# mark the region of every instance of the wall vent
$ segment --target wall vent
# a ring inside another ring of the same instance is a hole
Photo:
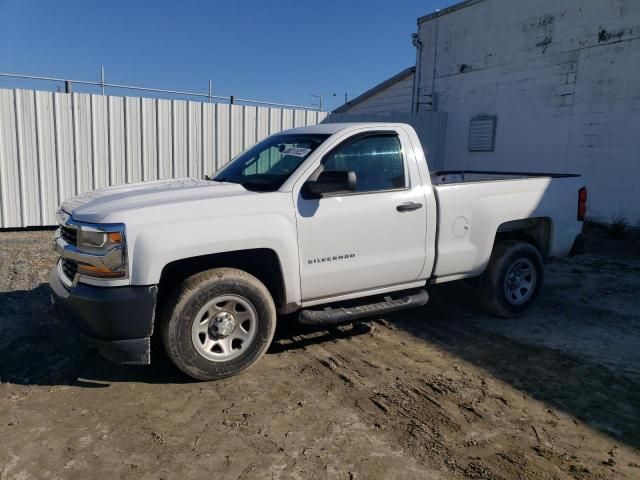
[[[476,116],[471,119],[469,125],[468,148],[468,152],[490,152],[494,151],[495,143],[495,138],[497,118],[496,116]]]

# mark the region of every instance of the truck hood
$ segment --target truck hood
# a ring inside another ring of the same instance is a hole
[[[253,194],[240,185],[187,178],[144,182],[98,189],[66,200],[61,204],[61,209],[72,216],[76,221],[95,223],[99,222],[108,215],[119,211],[135,209],[164,204],[169,204],[225,196],[249,195]]]

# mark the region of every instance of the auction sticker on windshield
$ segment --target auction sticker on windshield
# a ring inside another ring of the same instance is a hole
[[[284,156],[285,155],[290,155],[298,157],[304,157],[312,150],[308,148],[294,147],[290,147],[283,151]]]

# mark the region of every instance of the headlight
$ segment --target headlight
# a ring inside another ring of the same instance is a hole
[[[124,278],[127,274],[127,261],[125,243],[124,225],[77,225],[77,249],[81,252],[89,254],[91,262],[85,263],[80,260],[78,262],[78,272],[83,275],[101,278]]]
[[[79,249],[94,252],[97,250],[105,252],[117,247],[122,247],[124,238],[122,231],[112,231],[108,232],[99,230],[92,227],[80,226],[77,231],[77,245]]]

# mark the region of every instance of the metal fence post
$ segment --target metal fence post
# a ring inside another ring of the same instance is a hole
[[[235,97],[236,96],[232,95],[230,97],[230,104],[234,104],[235,102]]]
[[[213,92],[213,87],[212,80],[209,80],[209,90],[208,94],[209,102],[210,104],[212,102]]]
[[[101,94],[104,95],[105,91],[105,81],[104,66],[101,66],[101,73],[100,82],[101,90]]]
[[[72,93],[72,82],[68,80],[65,80],[64,84],[65,86],[65,93],[69,94]]]

